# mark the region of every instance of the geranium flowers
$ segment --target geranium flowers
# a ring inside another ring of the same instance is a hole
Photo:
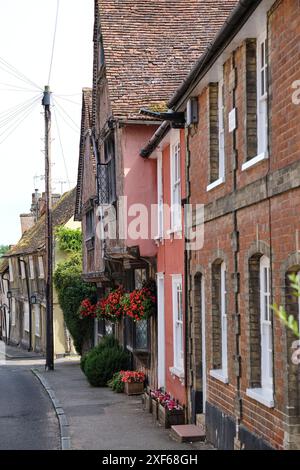
[[[119,287],[111,292],[105,297],[96,303],[98,304],[92,305],[89,299],[82,301],[79,311],[79,315],[83,318],[89,317],[94,318],[102,318],[114,322],[125,316],[131,317],[135,321],[147,319],[156,311],[156,297],[153,287],[151,288],[145,286],[140,289],[136,289],[130,293],[125,293],[122,287]]]

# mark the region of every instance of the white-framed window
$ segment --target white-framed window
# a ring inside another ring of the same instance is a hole
[[[180,156],[180,141],[172,144],[171,147],[171,160],[170,164],[171,176],[171,229],[174,231],[181,230],[181,179]]]
[[[184,349],[183,314],[183,304],[182,281],[182,275],[172,275],[172,298],[173,320],[173,356],[174,366],[171,370],[176,374],[181,376],[184,372]]]
[[[28,302],[24,302],[23,304],[24,322],[24,331],[29,332],[29,304]]]
[[[224,262],[221,265],[221,294],[220,298],[221,302],[221,326],[222,348],[222,369],[224,377],[228,377],[228,360],[227,337],[227,319],[226,298],[227,294],[226,287],[226,266]]]
[[[260,263],[260,312],[261,334],[261,384],[262,388],[272,391],[273,389],[273,346],[272,329],[270,301],[271,301],[270,280],[270,261],[266,256],[262,256]]]
[[[35,304],[34,308],[35,318],[35,336],[41,337],[40,336],[40,315],[41,309],[40,304]]]
[[[221,350],[221,369],[212,369],[209,374],[215,378],[216,378],[224,383],[228,383],[228,343],[227,312],[227,301],[226,278],[226,265],[223,261],[219,268],[219,272],[220,280],[217,288],[219,289],[220,295],[219,300],[218,311],[220,315],[220,328]],[[216,278],[213,282],[217,282]]]
[[[16,300],[17,299],[13,298],[11,300],[11,326],[15,326],[16,324]]]
[[[38,259],[39,276],[39,278],[43,279],[44,277],[44,270],[43,257],[41,256],[39,256]]]
[[[13,263],[11,258],[10,257],[8,261],[9,263],[9,277],[11,282],[15,281],[14,280],[14,272]]]
[[[157,238],[162,239],[164,234],[164,215],[163,192],[163,175],[162,158],[162,154],[160,153],[157,159],[157,205],[158,209],[157,216]]]
[[[21,279],[25,279],[26,277],[25,264],[23,260],[21,258],[19,261],[20,265],[21,277]]]
[[[268,64],[267,41],[267,34],[265,30],[257,39],[257,139],[258,155],[264,155],[266,158],[268,151]]]
[[[32,281],[35,277],[34,268],[34,263],[33,258],[31,255],[29,258],[29,276]]]
[[[218,88],[218,117],[219,139],[219,180],[224,179],[225,175],[225,141],[224,118],[224,82],[223,78],[219,81]]]

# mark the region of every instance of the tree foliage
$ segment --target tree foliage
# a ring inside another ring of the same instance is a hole
[[[58,241],[59,248],[63,251],[74,253],[77,253],[81,252],[82,246],[82,233],[80,229],[74,229],[63,226],[60,226],[56,228],[55,234]]]
[[[84,282],[81,277],[82,269],[82,259],[80,254],[76,253],[71,255],[69,259],[63,262],[59,263],[54,275],[54,284],[57,290],[59,303],[62,309],[67,327],[73,339],[76,350],[79,354],[82,354],[84,343],[90,340],[93,330],[93,320],[89,318],[81,319],[79,315],[79,308],[83,299],[89,298],[92,302],[96,302],[96,288],[91,284]]]
[[[0,258],[9,250],[9,246],[7,245],[0,245]]]

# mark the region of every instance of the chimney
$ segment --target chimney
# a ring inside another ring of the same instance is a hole
[[[28,230],[33,227],[33,226],[35,223],[35,218],[34,214],[30,213],[28,214],[20,214],[21,229],[22,235]]]

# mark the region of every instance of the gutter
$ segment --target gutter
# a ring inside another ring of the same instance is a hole
[[[153,135],[146,146],[140,151],[140,156],[144,158],[148,158],[151,154],[153,151],[162,140],[166,134],[167,134],[171,127],[171,125],[170,121],[163,121],[163,122]]]
[[[182,103],[187,95],[191,93],[200,80],[222,52],[232,40],[235,35],[242,27],[258,6],[262,0],[240,0],[211,44],[201,56],[194,66],[186,79],[178,89],[168,103],[169,108],[179,107]]]

